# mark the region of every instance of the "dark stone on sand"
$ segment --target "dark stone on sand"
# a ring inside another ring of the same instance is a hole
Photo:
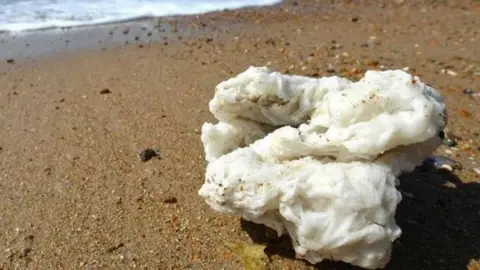
[[[100,94],[110,94],[111,92],[111,90],[107,88],[103,89],[100,91]]]
[[[275,46],[276,43],[275,42],[272,38],[268,38],[265,42],[265,44],[269,44],[273,46]]]
[[[206,43],[209,43],[213,41],[213,39],[211,38],[207,38],[206,41]]]
[[[144,162],[148,161],[153,158],[159,156],[159,154],[156,150],[149,148],[147,148],[140,152],[139,156],[142,162]]]
[[[124,33],[125,35],[129,33],[130,29],[129,28],[125,28],[123,31],[123,35]]]
[[[139,36],[135,36],[134,39],[136,41],[137,41],[141,38]]]
[[[123,243],[119,243],[119,244],[109,247],[107,250],[108,253],[111,253],[115,251],[124,246],[124,244]]]
[[[7,59],[6,62],[12,64],[15,62],[14,59]]]
[[[466,96],[467,95],[471,96],[473,94],[473,90],[471,88],[467,88],[463,90],[463,92]]]
[[[457,143],[454,139],[448,138],[447,138],[443,140],[443,144],[450,147],[453,147],[457,145]]]
[[[164,199],[163,202],[169,204],[174,204],[178,202],[177,198],[175,197],[168,197]]]
[[[147,32],[147,36],[150,36],[148,37],[152,36],[152,32]]]
[[[358,17],[354,17],[351,19],[352,22],[356,22],[360,19]]]

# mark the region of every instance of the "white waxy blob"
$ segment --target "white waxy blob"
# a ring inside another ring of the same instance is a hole
[[[437,91],[404,71],[367,71],[362,81],[354,82],[334,76],[317,79],[299,76],[284,75],[265,68],[252,67],[237,76],[219,84],[209,105],[212,113],[220,122],[216,124],[204,123],[201,136],[208,163],[205,183],[198,192],[215,211],[241,216],[245,219],[274,228],[280,234],[289,233],[297,255],[313,263],[328,259],[339,260],[363,267],[372,269],[385,266],[390,259],[392,242],[402,234],[395,222],[396,207],[401,200],[401,195],[395,188],[400,173],[412,170],[440,144],[438,134],[446,125],[446,111],[441,97]]]

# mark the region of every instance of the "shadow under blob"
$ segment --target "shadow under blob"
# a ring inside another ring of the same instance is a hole
[[[396,221],[402,230],[402,236],[394,242],[392,257],[390,262],[385,269],[407,269],[412,270],[443,269],[447,270],[466,269],[470,259],[480,259],[480,183],[464,183],[455,175],[446,171],[441,171],[429,166],[423,165],[416,168],[413,172],[405,174],[400,177],[401,184],[398,188],[402,193],[402,202],[397,206]],[[266,245],[265,253],[269,256],[278,255],[284,258],[295,259],[295,253],[293,249],[290,237],[286,234],[278,238],[275,231],[263,225],[256,224],[242,219],[241,226],[255,243]],[[345,263],[326,260],[315,265],[315,269],[337,270],[363,269]]]

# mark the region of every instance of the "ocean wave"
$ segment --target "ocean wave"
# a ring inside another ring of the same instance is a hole
[[[257,6],[272,5],[281,2],[281,0],[239,0],[235,1],[215,0],[104,0],[97,1],[95,0],[0,0],[0,31],[7,31],[12,32],[50,28],[80,26],[107,23],[145,17],[155,17],[166,16],[199,14],[227,9],[235,9],[252,6]]]

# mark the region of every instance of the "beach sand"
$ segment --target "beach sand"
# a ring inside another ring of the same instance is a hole
[[[402,201],[398,208],[396,219],[403,231],[402,237],[394,243],[392,259],[387,269],[466,269],[469,259],[480,259],[480,176],[472,169],[480,167],[480,32],[480,7],[478,1],[397,1],[383,3],[352,1],[289,1],[274,7],[229,11],[169,19],[161,31],[153,27],[158,21],[147,21],[33,34],[13,38],[5,34],[1,45],[0,91],[0,269],[242,269],[238,256],[226,247],[224,243],[250,243],[254,241],[266,244],[270,269],[356,269],[346,264],[326,261],[314,266],[296,259],[287,236],[275,240],[267,235],[264,227],[213,212],[196,193],[204,181],[205,165],[200,137],[201,124],[214,120],[208,110],[208,101],[213,97],[215,85],[252,66],[268,66],[277,71],[313,76],[339,75],[358,80],[367,69],[388,69],[405,68],[439,90],[445,97],[449,112],[448,134],[458,142],[456,147],[441,146],[437,152],[461,162],[464,168],[452,174],[423,167],[401,178]],[[160,157],[142,163],[137,154],[145,148],[159,149]],[[124,34],[124,30],[133,24],[134,31]],[[119,38],[111,39],[110,30]],[[463,93],[469,87],[474,94]]]

